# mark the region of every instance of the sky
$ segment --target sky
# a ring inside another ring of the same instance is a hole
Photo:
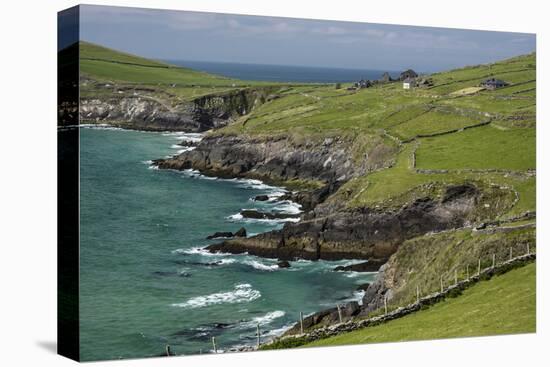
[[[469,30],[333,21],[284,18],[117,7],[82,5],[80,9],[80,39],[123,51],[154,59],[228,62],[383,70],[401,70],[409,68],[424,72],[434,72],[464,66],[492,62],[510,57],[535,51],[535,34]]]

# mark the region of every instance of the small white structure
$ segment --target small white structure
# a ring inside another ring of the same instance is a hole
[[[407,78],[403,80],[403,89],[411,89],[415,87],[416,85],[416,79],[414,78]]]

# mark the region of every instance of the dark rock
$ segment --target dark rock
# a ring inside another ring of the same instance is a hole
[[[254,198],[255,201],[265,201],[269,200],[269,196],[267,195],[259,195]]]
[[[246,237],[247,235],[246,229],[243,227],[242,227],[232,235],[235,237]]]
[[[156,271],[152,273],[154,274],[152,275],[161,276],[173,276],[186,277],[190,277],[191,275],[191,274],[184,272],[166,271]]]
[[[252,255],[289,260],[299,258],[313,260],[365,259],[372,262],[362,265],[365,271],[374,271],[392,255],[403,241],[426,233],[463,227],[468,221],[469,217],[475,210],[479,191],[473,184],[471,188],[451,189],[443,201],[426,197],[418,199],[398,209],[384,210],[373,208],[361,208],[335,211],[329,215],[316,217],[314,213],[304,215],[303,220],[296,223],[286,223],[282,229],[260,234],[255,236],[236,240],[228,240],[207,249],[217,252],[242,253],[247,252]],[[248,217],[263,218],[273,218],[253,210],[244,212]]]
[[[195,147],[200,143],[196,141],[184,140],[177,144],[183,147]]]
[[[358,291],[365,291],[365,293],[370,285],[370,283],[367,283],[359,285],[356,289]]]
[[[366,262],[344,266],[338,266],[334,268],[334,271],[344,271],[365,272],[376,272],[378,271],[380,267],[385,262],[378,260],[373,259]]]
[[[455,185],[447,187],[447,188],[442,200],[442,203],[446,203],[450,201],[455,200],[462,197],[472,197],[478,195],[479,191],[475,185],[469,184],[464,184],[462,185]]]
[[[224,238],[229,238],[233,237],[233,233],[231,232],[216,232],[212,235],[210,235],[205,238],[207,239]]]
[[[279,261],[277,264],[279,268],[290,268],[291,266],[289,262],[287,261]]]
[[[356,315],[360,312],[361,308],[358,302],[354,301],[348,303],[344,305],[341,311],[342,311],[342,315],[345,317],[351,317]]]
[[[249,209],[244,209],[246,210],[242,210],[240,214],[245,218],[254,219],[266,219],[270,220],[279,219],[294,218],[299,217],[299,214],[274,213],[268,212],[262,212],[257,210]]]

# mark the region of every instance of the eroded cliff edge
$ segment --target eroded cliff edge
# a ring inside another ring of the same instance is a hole
[[[137,87],[121,86],[90,81],[81,81],[81,84],[94,83],[94,91],[92,95],[85,94],[81,96],[79,114],[81,123],[100,123],[132,129],[159,131],[171,130],[176,131],[201,132],[225,126],[239,117],[247,114],[257,106],[267,101],[274,88],[266,87],[235,89],[225,92],[208,94],[192,99],[179,99],[164,92],[161,96],[158,90],[141,86]]]

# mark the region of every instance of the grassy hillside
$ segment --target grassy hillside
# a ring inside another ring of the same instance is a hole
[[[83,75],[92,77],[97,80],[117,82],[136,83],[144,85],[150,84],[196,86],[231,86],[236,83],[243,84],[240,81],[220,76],[210,74],[194,70],[144,58],[113,50],[86,42],[80,42],[80,52],[81,72]]]
[[[418,237],[405,241],[390,259],[387,265],[392,268],[386,272],[385,283],[391,285],[392,290],[391,307],[412,303],[416,300],[416,290],[418,286],[422,295],[430,294],[439,290],[441,279],[446,287],[454,282],[455,272],[458,280],[464,279],[477,272],[478,260],[482,269],[491,267],[493,253],[497,263],[503,262],[509,259],[511,248],[513,257],[527,253],[527,246],[532,253],[536,251],[535,231],[534,227],[523,227],[517,223],[506,232],[478,231],[474,232],[470,229],[446,232]],[[524,225],[528,223],[534,224],[534,221],[521,223]]]
[[[436,304],[429,308],[383,324],[316,341],[305,345],[305,347],[329,346],[433,339],[526,333],[536,332],[536,265],[532,263],[503,274],[481,282],[464,291],[462,295]],[[279,347],[291,347],[291,345],[280,345]]]
[[[133,96],[137,95],[157,100],[165,105],[175,105],[205,95],[222,93],[253,86],[267,86],[273,83],[242,81],[169,64],[136,56],[90,43],[81,41],[79,45],[80,55],[81,96],[93,98]]]
[[[276,96],[232,124],[211,134],[236,134],[268,139],[278,135],[290,137],[298,144],[319,141],[334,135],[348,142],[356,166],[362,164],[374,146],[384,146],[389,158],[383,158],[391,168],[355,178],[346,183],[331,200],[345,202],[348,207],[374,206],[397,207],[418,197],[439,192],[431,187],[473,181],[486,185],[493,184],[510,188],[518,198],[513,204],[494,211],[496,217],[509,218],[535,209],[536,179],[529,171],[535,169],[536,127],[536,54],[529,54],[491,64],[472,66],[430,75],[433,85],[404,91],[400,82],[378,85],[362,90],[347,90],[348,84],[337,90],[333,85],[277,85]],[[259,82],[244,82],[142,58],[81,41],[81,97],[141,96],[155,100],[166,106],[173,106],[204,95],[223,93],[235,89],[274,84]],[[481,81],[490,77],[500,78],[511,84],[491,92],[478,87]]]

